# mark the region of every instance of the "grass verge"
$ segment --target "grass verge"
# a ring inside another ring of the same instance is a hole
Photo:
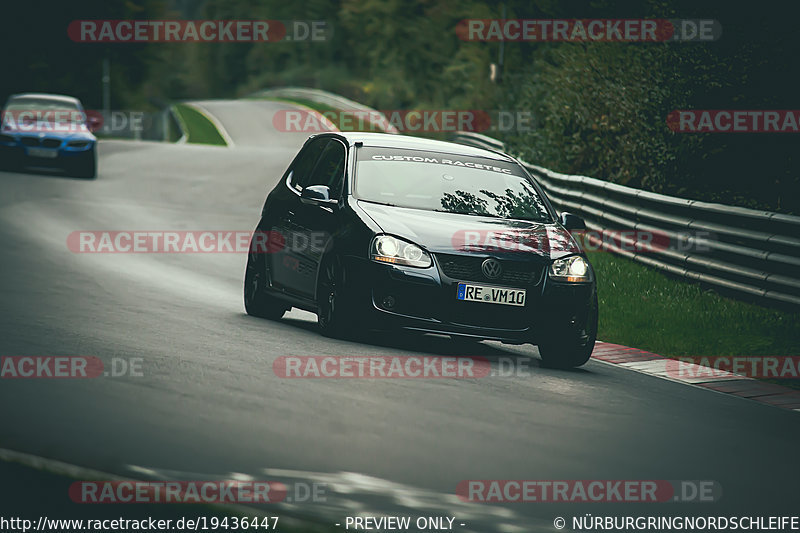
[[[770,355],[800,355],[800,314],[779,311],[724,297],[697,284],[672,279],[666,275],[624,258],[603,252],[589,252],[589,258],[595,268],[598,279],[598,295],[601,309],[599,335],[602,340],[626,345],[668,356],[739,355],[743,356]]]
[[[187,140],[188,143],[217,145],[226,146],[227,144],[213,123],[204,115],[196,109],[189,105],[183,104],[175,104],[174,108],[186,130]]]
[[[662,273],[613,254],[604,252],[588,252],[597,275],[600,314],[598,338],[607,342],[617,343],[671,357],[685,356],[800,356],[800,314],[765,308],[754,304],[731,299],[696,284],[674,279]],[[775,382],[795,387],[800,386],[800,380],[781,380]]]

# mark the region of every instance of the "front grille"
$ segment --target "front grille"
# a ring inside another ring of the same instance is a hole
[[[56,148],[60,146],[62,142],[62,141],[58,139],[49,138],[42,140],[41,145],[46,148]]]
[[[40,145],[40,141],[38,138],[34,137],[22,137],[21,139],[21,143],[26,146],[32,147],[36,147]]]
[[[540,280],[543,269],[543,264],[539,264],[529,261],[500,261],[503,270],[500,277],[493,279],[485,277],[480,266],[487,257],[443,254],[437,254],[436,258],[441,268],[442,273],[448,277],[456,280],[492,283],[523,287],[537,284]]]
[[[491,304],[476,302],[455,301],[447,318],[451,324],[498,329],[521,330],[532,326],[532,321],[525,308],[508,306],[499,304]],[[528,298],[534,297],[532,294],[528,294]]]

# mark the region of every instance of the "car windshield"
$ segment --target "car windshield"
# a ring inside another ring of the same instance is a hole
[[[355,196],[361,200],[404,207],[469,215],[548,222],[552,219],[540,195],[518,164],[493,159],[424,151],[365,147],[358,150],[358,162],[355,177]]]
[[[80,123],[85,121],[85,117],[76,103],[66,100],[36,97],[20,97],[9,100],[3,112],[4,123],[13,120],[17,122],[36,121],[47,121],[59,123]]]
[[[6,110],[11,111],[79,111],[78,106],[73,102],[57,99],[30,97],[20,97],[11,99],[8,103]]]

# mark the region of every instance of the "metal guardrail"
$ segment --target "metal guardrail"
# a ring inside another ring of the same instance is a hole
[[[572,212],[584,218],[597,246],[675,275],[712,285],[736,293],[800,309],[800,217],[680,198],[654,193],[583,176],[561,174],[523,161],[528,171],[538,180],[558,210]],[[452,138],[455,142],[505,152],[504,143],[472,132],[459,132]],[[657,235],[668,240],[669,246],[638,247],[636,241],[640,235]]]

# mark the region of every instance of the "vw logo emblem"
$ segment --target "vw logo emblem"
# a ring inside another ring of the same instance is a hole
[[[491,279],[495,279],[501,276],[502,271],[502,267],[499,261],[493,258],[489,258],[484,261],[481,266],[482,272],[486,278]]]

